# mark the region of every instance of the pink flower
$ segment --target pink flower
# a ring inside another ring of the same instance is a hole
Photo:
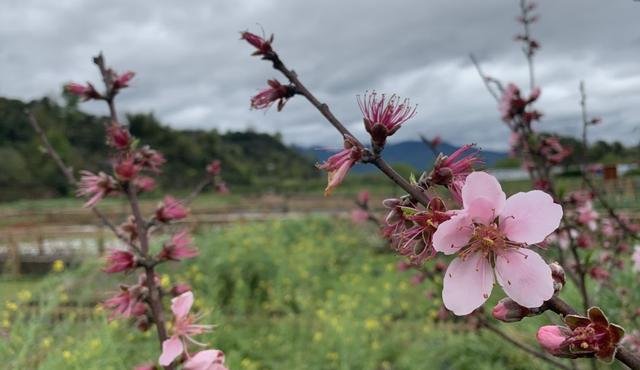
[[[126,286],[121,286],[121,292],[104,302],[104,306],[112,310],[113,311],[109,318],[112,319],[117,315],[121,315],[123,317],[129,317],[143,315],[146,311],[146,306],[144,303],[144,297],[149,289],[139,284],[130,287]]]
[[[96,175],[88,171],[81,171],[81,178],[78,186],[77,195],[80,196],[88,196],[92,197],[84,204],[84,207],[94,207],[101,199],[118,190],[118,184],[114,178],[102,172]]]
[[[149,192],[155,189],[156,185],[156,183],[154,179],[148,176],[137,176],[134,180],[135,187],[138,191],[143,192]]]
[[[268,40],[264,38],[256,35],[247,31],[241,33],[241,39],[246,40],[250,44],[256,48],[256,51],[252,55],[256,56],[261,55],[264,57],[269,57],[273,52],[271,45],[274,38],[272,34]]]
[[[128,87],[129,85],[130,80],[135,76],[135,73],[131,71],[128,71],[118,77],[117,74],[113,84],[113,88],[116,89],[120,89]]]
[[[183,283],[179,283],[175,285],[174,285],[171,290],[171,294],[175,297],[192,290],[191,286],[189,284]]]
[[[114,249],[110,251],[106,258],[106,265],[103,271],[107,273],[114,273],[126,271],[133,269],[137,266],[137,262],[134,255],[127,251]]]
[[[401,126],[405,122],[411,118],[416,114],[416,107],[411,105],[409,99],[404,99],[400,104],[400,98],[394,94],[387,99],[385,94],[378,96],[375,91],[369,94],[365,93],[362,100],[358,94],[357,98],[358,104],[364,117],[364,124],[367,131],[371,136],[373,144],[381,147],[384,146],[387,137],[393,135]]]
[[[401,255],[408,256],[412,264],[419,265],[425,261],[435,256],[436,252],[433,247],[432,240],[433,236],[439,225],[448,220],[451,216],[446,213],[446,208],[443,201],[438,198],[433,198],[429,203],[427,209],[423,211],[419,211],[416,209],[404,208],[405,217],[414,224],[402,232],[398,237],[398,241],[391,244]]]
[[[542,140],[540,148],[540,154],[545,157],[547,161],[551,164],[559,164],[567,158],[573,151],[569,148],[565,148],[560,142],[558,138],[554,137],[547,137]]]
[[[135,161],[133,157],[127,157],[119,160],[114,166],[114,172],[117,178],[121,181],[127,182],[133,180],[137,176],[141,169],[141,168]]]
[[[207,173],[208,173],[213,176],[217,176],[220,174],[221,170],[221,161],[216,159],[211,162],[206,168]]]
[[[633,266],[633,270],[636,272],[640,272],[640,244],[634,246],[634,251],[632,255]]]
[[[352,143],[350,139],[345,139],[345,149],[328,158],[324,163],[316,165],[319,168],[328,172],[328,184],[325,190],[325,195],[329,195],[333,189],[339,185],[344,179],[349,171],[362,157],[362,152],[360,148]]]
[[[77,96],[81,98],[85,101],[93,99],[99,99],[103,97],[99,94],[91,83],[84,85],[76,83],[69,83],[65,85],[65,90],[69,93],[73,95]]]
[[[482,161],[478,156],[478,152],[472,143],[461,147],[448,156],[441,154],[436,158],[433,169],[426,180],[429,186],[436,185],[446,186],[449,190],[452,196],[458,203],[462,203],[461,194],[461,190],[467,176],[472,172],[475,165],[482,163]]]
[[[577,209],[578,217],[577,219],[580,224],[587,226],[590,230],[595,231],[597,227],[597,221],[599,217],[599,213],[594,209],[591,201],[587,200],[581,205]]]
[[[215,350],[206,350],[198,352],[184,363],[183,370],[226,370],[228,369],[224,366],[225,358],[223,351],[213,349]]]
[[[173,335],[162,343],[162,352],[159,358],[159,364],[163,366],[168,366],[179,356],[184,352],[189,357],[187,349],[187,340],[197,345],[204,346],[205,345],[196,341],[191,336],[204,333],[211,330],[214,326],[210,325],[203,325],[195,324],[196,318],[189,313],[194,300],[192,291],[188,291],[172,299],[171,309],[174,315]]]
[[[563,214],[561,206],[555,203],[549,195],[539,190],[516,194],[507,199],[495,177],[483,172],[476,172],[469,174],[461,192],[463,208],[448,220],[440,224],[433,236],[434,249],[447,254],[458,254],[446,271],[443,283],[443,301],[446,307],[457,315],[466,315],[480,306],[489,298],[494,282],[494,276],[509,297],[522,306],[529,308],[538,307],[553,295],[554,287],[550,268],[538,254],[526,248],[530,244],[540,243],[559,226]]]
[[[163,155],[159,152],[153,149],[148,146],[144,146],[134,153],[136,164],[155,172],[159,172],[160,168],[166,161]]]
[[[124,127],[116,122],[112,122],[107,128],[107,144],[115,148],[120,150],[127,149],[131,143],[132,139],[130,134],[128,130]]]
[[[251,108],[256,109],[265,109],[271,106],[274,102],[278,101],[277,110],[281,111],[288,99],[294,96],[296,92],[295,88],[291,85],[282,85],[277,80],[273,79],[267,81],[269,87],[260,91],[259,93],[251,98]]]
[[[499,103],[499,109],[502,119],[507,122],[511,121],[516,115],[522,114],[526,105],[525,101],[520,97],[520,90],[514,83],[509,83],[507,87],[503,93]]]
[[[162,250],[158,255],[158,259],[163,260],[170,260],[177,261],[194,257],[198,255],[198,250],[192,247],[192,239],[187,230],[183,230],[172,236],[170,241],[164,243]]]
[[[185,207],[177,200],[171,196],[167,195],[164,199],[163,203],[160,204],[156,210],[156,219],[160,222],[166,223],[170,221],[182,219],[188,216],[188,209]]]
[[[595,357],[605,362],[609,363],[613,361],[619,345],[624,335],[624,329],[617,325],[610,322],[602,311],[597,307],[591,307],[587,312],[588,318],[576,315],[566,315],[564,320],[568,327],[552,326],[543,326],[538,330],[537,338],[542,347],[550,353],[557,356],[574,358],[579,357]]]

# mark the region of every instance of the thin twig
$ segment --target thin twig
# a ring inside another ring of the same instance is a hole
[[[526,345],[521,343],[487,321],[483,318],[479,321],[482,326],[496,334],[506,341],[512,344],[518,348],[548,363],[555,366],[560,369],[571,370],[571,368],[560,362],[553,359],[549,357],[543,353],[536,350]]]
[[[273,67],[283,73],[296,88],[297,93],[304,96],[342,135],[342,136],[351,138],[360,148],[364,150],[365,146],[355,138],[355,137],[334,115],[329,108],[327,104],[320,102],[305,86],[298,78],[295,72],[287,68],[276,54],[271,59],[273,63]],[[418,188],[412,185],[399,174],[379,156],[371,156],[372,158],[364,162],[373,163],[389,178],[413,197],[418,202],[426,207],[429,202],[428,197]]]

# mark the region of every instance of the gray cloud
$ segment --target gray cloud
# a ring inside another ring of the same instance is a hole
[[[0,15],[0,95],[26,99],[58,94],[64,81],[98,81],[90,57],[101,49],[115,69],[130,69],[139,72],[132,87],[120,96],[120,111],[152,111],[174,127],[217,128],[221,130],[252,128],[262,131],[281,132],[288,143],[337,147],[340,141],[314,109],[298,97],[289,102],[283,113],[272,109],[266,113],[248,110],[248,98],[264,86],[267,79],[279,76],[268,64],[250,56],[251,48],[238,40],[240,30],[275,32],[275,46],[289,66],[295,69],[303,80],[355,133],[364,134],[355,96],[368,89],[397,93],[419,104],[419,114],[395,135],[394,140],[413,138],[416,133],[439,134],[452,143],[476,142],[486,148],[505,149],[508,133],[500,124],[494,100],[488,95],[466,55],[476,53],[488,74],[526,86],[527,69],[517,45],[511,41],[517,30],[517,1],[488,0],[481,2],[467,2],[403,0],[393,2],[349,1],[302,2],[294,0],[268,1],[247,0],[137,1],[62,0],[54,2],[31,0],[7,0]],[[640,135],[638,117],[640,110],[640,66],[636,61],[640,44],[640,28],[634,27],[640,14],[640,3],[629,0],[603,1],[592,0],[542,1],[539,5],[540,20],[533,32],[543,45],[536,61],[537,80],[544,90],[538,106],[545,112],[542,129],[577,135],[579,126],[578,81],[586,79],[591,114],[604,117],[604,124],[594,128],[592,137],[636,143]],[[98,104],[86,104],[87,111],[104,112]]]

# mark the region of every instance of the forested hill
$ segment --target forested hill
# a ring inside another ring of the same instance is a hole
[[[81,112],[73,102],[62,106],[47,98],[27,103],[17,100],[0,98],[0,200],[4,200],[28,197],[47,197],[74,193],[52,161],[44,154],[39,141],[23,113],[27,107],[34,112],[53,145],[67,163],[75,169],[99,170],[108,168],[103,123],[106,118]],[[214,158],[220,159],[223,164],[223,176],[230,185],[245,189],[255,187],[257,191],[277,186],[286,178],[307,178],[321,175],[314,167],[314,161],[282,143],[279,137],[255,132],[242,132],[220,133],[215,130],[176,130],[162,124],[151,114],[129,114],[126,120],[133,135],[139,138],[141,142],[161,151],[167,159],[161,178],[161,185],[167,189],[188,189],[202,179],[205,166]]]

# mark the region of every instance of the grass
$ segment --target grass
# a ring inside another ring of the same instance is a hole
[[[425,284],[416,287],[409,282],[413,272],[397,272],[398,257],[380,251],[384,248],[373,229],[355,228],[346,222],[314,217],[303,220],[238,225],[208,231],[198,237],[201,256],[179,268],[174,264],[163,265],[160,274],[163,286],[168,287],[175,282],[187,282],[193,286],[196,297],[195,310],[208,313],[204,321],[218,325],[215,331],[200,338],[212,345],[225,351],[230,369],[461,369],[545,369],[546,364],[508,346],[490,332],[477,332],[465,323],[439,323],[435,319],[441,304],[439,288]],[[140,333],[125,320],[109,321],[99,303],[109,291],[115,291],[120,277],[105,277],[94,260],[75,270],[51,275],[39,282],[29,282],[29,297],[19,284],[2,293],[8,298],[0,308],[0,361],[7,369],[124,369],[158,357],[158,347],[153,330]],[[520,323],[501,326],[512,335],[535,347],[534,335],[536,327],[549,319],[539,316]],[[502,297],[495,288],[492,302]]]

